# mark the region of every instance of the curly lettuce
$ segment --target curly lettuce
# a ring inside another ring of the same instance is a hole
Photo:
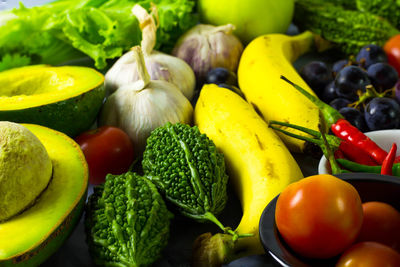
[[[19,8],[10,11],[0,12],[0,71],[11,68],[32,64],[48,64],[57,65],[87,56],[92,59],[95,67],[101,70],[107,68],[107,61],[118,57],[135,45],[141,44],[141,32],[137,21],[131,10],[135,4],[140,4],[150,12],[151,3],[156,5],[158,11],[159,27],[157,34],[157,44],[155,48],[168,53],[180,35],[198,22],[194,12],[195,0],[189,0],[74,0],[70,1],[64,0],[59,0],[39,7],[28,8],[21,4]]]

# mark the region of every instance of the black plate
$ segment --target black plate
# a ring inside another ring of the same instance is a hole
[[[270,254],[281,266],[289,266],[302,267],[308,266],[317,267],[321,266],[325,267],[334,266],[337,260],[337,258],[322,260],[309,259],[300,256],[291,250],[281,237],[277,229],[275,222],[275,209],[278,196],[272,200],[264,210],[261,217],[259,228],[261,241],[266,252]],[[346,173],[337,175],[336,176],[350,183],[356,188],[360,195],[362,202],[373,201],[379,201],[389,203],[398,210],[400,210],[400,203],[399,199],[400,193],[400,178],[398,177],[364,173]]]

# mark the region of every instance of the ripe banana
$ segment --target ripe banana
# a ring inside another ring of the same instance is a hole
[[[298,125],[318,131],[318,125],[320,122],[318,107],[279,77],[283,75],[293,82],[299,85],[305,89],[311,94],[315,94],[296,71],[292,64],[299,56],[311,50],[314,44],[315,36],[310,32],[305,32],[296,36],[290,36],[282,34],[269,34],[261,36],[253,40],[245,49],[241,57],[238,69],[238,78],[239,86],[247,100],[266,121],[270,120],[274,120],[286,122]],[[278,134],[287,146],[291,152],[303,152],[305,148],[305,142],[278,132]],[[292,129],[285,129],[288,131],[296,131]]]
[[[199,254],[204,259],[197,259],[195,266],[219,266],[214,263],[208,262],[204,257],[212,258],[221,251],[230,255],[218,256],[224,260],[251,254],[259,254],[264,252],[259,237],[259,222],[262,212],[269,202],[289,184],[303,177],[301,170],[287,148],[278,136],[256,112],[251,105],[235,93],[227,89],[210,84],[203,87],[194,110],[194,122],[199,128],[200,132],[205,133],[225,156],[225,160],[231,181],[238,195],[242,206],[243,216],[236,230],[237,234],[252,234],[252,237],[239,238],[233,246],[233,251],[226,252],[225,248],[221,248],[221,244],[229,249],[229,238],[219,241],[214,247],[207,245]],[[207,251],[203,250],[214,250],[219,252]],[[203,264],[198,263],[203,260]],[[238,251],[242,252],[236,255]]]

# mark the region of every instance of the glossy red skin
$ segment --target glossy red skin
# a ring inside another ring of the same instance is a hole
[[[127,134],[122,130],[118,128],[109,126],[103,126],[97,129],[85,132],[78,136],[75,140],[80,146],[85,156],[89,169],[89,180],[91,184],[99,184],[105,182],[105,177],[108,173],[113,174],[122,174],[128,170],[134,159],[134,150],[132,142]]]
[[[400,34],[394,36],[388,40],[385,44],[383,48],[388,58],[388,60],[389,64],[393,66],[397,71],[400,76]]]
[[[362,219],[363,215],[361,199],[355,188],[350,184],[342,180],[331,175],[315,175],[303,179],[286,187],[279,197],[277,203],[275,217],[277,227],[281,235],[286,242],[294,251],[303,256],[311,258],[329,258],[338,255],[351,245],[357,237],[362,224]]]
[[[362,226],[359,235],[357,239],[358,242],[365,241],[373,241],[387,245],[400,252],[400,212],[398,211],[392,206],[386,203],[380,202],[367,202],[363,204],[363,211],[364,217]]]
[[[361,242],[355,244],[343,253],[337,262],[336,267],[377,267],[381,266],[390,267],[400,267],[400,254],[393,249],[385,245],[379,243],[373,242]]]

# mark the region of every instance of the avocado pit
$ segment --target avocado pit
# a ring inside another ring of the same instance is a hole
[[[8,219],[18,214],[34,203],[37,198],[43,190],[47,187],[52,175],[52,162],[45,148],[38,138],[30,131],[25,127],[16,123],[5,121],[0,121],[0,222]]]

